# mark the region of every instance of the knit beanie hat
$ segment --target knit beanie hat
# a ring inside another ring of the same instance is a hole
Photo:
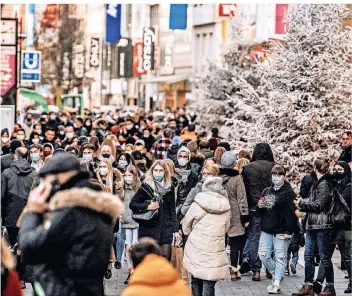
[[[196,153],[198,149],[198,147],[197,142],[193,141],[191,141],[187,143],[187,147],[191,152],[192,153]]]
[[[225,152],[224,152],[221,158],[221,166],[224,168],[234,168],[234,167],[236,164],[236,158],[234,154],[231,152],[227,151]]]

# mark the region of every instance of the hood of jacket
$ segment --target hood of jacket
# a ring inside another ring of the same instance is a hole
[[[18,175],[27,175],[31,173],[34,169],[32,168],[27,160],[21,160],[19,161],[14,161],[14,162],[11,167],[12,170]]]
[[[272,150],[269,144],[267,143],[260,143],[256,145],[253,152],[252,159],[251,161],[264,160],[271,162],[274,162],[274,159]]]
[[[178,155],[182,152],[184,152],[188,153],[188,161],[190,161],[191,157],[191,153],[189,149],[185,146],[181,146],[177,153],[177,157],[178,159]]]
[[[114,224],[121,215],[123,210],[123,205],[121,201],[115,196],[106,192],[93,190],[88,188],[75,188],[64,190],[59,191],[55,194],[54,194],[49,203],[49,209],[52,211],[63,208],[69,208],[78,207],[87,208],[99,213],[101,213],[110,216]]]

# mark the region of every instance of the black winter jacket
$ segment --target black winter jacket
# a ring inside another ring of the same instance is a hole
[[[30,212],[24,215],[19,235],[19,245],[22,252],[23,264],[34,265],[34,277],[42,286],[46,296],[94,296],[104,296],[103,279],[109,262],[113,232],[112,226],[120,215],[123,207],[117,197],[101,191],[99,187],[89,182],[85,173],[72,178],[53,195],[49,203],[50,212],[46,215]]]
[[[20,161],[14,161],[11,167],[7,169],[2,173],[1,180],[1,215],[4,226],[15,227],[19,217],[28,201],[28,196],[34,179],[36,175],[35,169],[31,167],[27,160],[22,160]]]
[[[201,173],[202,168],[204,164],[204,159],[205,159],[203,155],[199,153],[192,153],[192,156],[190,161],[192,170],[198,175],[202,174]]]
[[[290,241],[289,246],[289,251],[296,252],[294,251],[299,251],[299,248],[305,246],[305,241],[304,232],[301,224],[298,220],[298,226],[297,224],[298,229],[293,235]]]
[[[246,193],[248,202],[248,206],[251,211],[255,210],[261,194],[265,188],[270,187],[272,183],[271,181],[272,177],[271,172],[272,169],[275,164],[266,160],[259,160],[252,162],[247,165],[243,168],[242,175],[244,183],[246,189]]]
[[[178,223],[176,218],[175,199],[174,194],[175,190],[172,184],[170,190],[163,197],[162,203],[159,203],[158,215],[153,219],[149,221],[139,221],[139,231],[138,236],[139,238],[146,237],[150,237],[156,240],[160,244],[171,244],[173,239],[173,233],[178,232]],[[129,206],[133,213],[144,213],[148,211],[148,207],[151,201],[155,199],[154,191],[148,183],[143,183],[135,195],[132,199]]]
[[[286,180],[282,187],[278,191],[274,190],[273,186],[267,188],[263,191],[262,195],[265,199],[265,207],[261,208],[257,207],[257,211],[261,218],[261,231],[265,232],[269,234],[292,234],[298,231],[297,224],[298,220],[295,214],[294,200],[296,196],[290,184]]]
[[[333,184],[330,176],[326,174],[315,182],[311,189],[310,194],[308,199],[302,199],[299,205],[300,211],[308,213],[307,214],[304,221],[304,226],[306,230],[318,230],[331,229],[334,227],[330,222],[328,213],[330,209],[331,204],[333,195]]]
[[[313,171],[311,174],[304,176],[301,182],[300,189],[300,194],[301,198],[305,199],[309,197],[310,191],[310,190],[313,185],[317,180],[317,177],[315,172]]]
[[[179,149],[179,145],[171,145],[168,150],[166,155],[168,159],[170,159],[175,162],[177,161],[177,153]]]
[[[348,163],[352,162],[352,145],[350,145],[343,149],[343,150],[338,160],[341,161],[345,161],[348,165]]]
[[[2,156],[1,157],[1,173],[5,170],[9,168],[10,168],[14,161],[14,154],[15,153],[11,152],[9,154]]]

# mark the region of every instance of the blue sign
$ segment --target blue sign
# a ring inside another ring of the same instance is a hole
[[[108,43],[116,43],[120,40],[121,36],[121,4],[106,4],[106,36],[105,41]]]
[[[21,79],[22,81],[33,82],[40,82],[41,74],[41,52],[39,51],[24,51],[22,52],[21,61]]]
[[[171,4],[170,7],[169,26],[170,29],[173,30],[177,29],[184,30],[187,28],[187,10],[188,4]]]

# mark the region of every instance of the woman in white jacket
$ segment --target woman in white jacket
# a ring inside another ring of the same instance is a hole
[[[193,296],[215,296],[215,285],[217,281],[225,278],[228,266],[228,261],[225,246],[225,235],[229,229],[230,225],[230,205],[225,192],[222,186],[222,178],[218,177],[208,177],[205,181],[202,188],[202,192],[197,194],[183,221],[183,230],[185,235],[189,235],[184,251],[184,257],[183,262],[184,266],[192,276],[192,290]]]

